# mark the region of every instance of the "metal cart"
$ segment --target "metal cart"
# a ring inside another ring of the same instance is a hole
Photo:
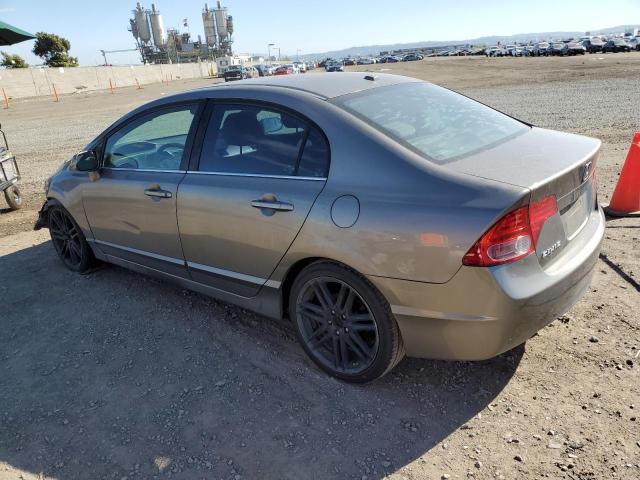
[[[22,199],[20,191],[17,185],[20,178],[20,171],[14,155],[10,152],[5,133],[0,127],[0,132],[4,141],[4,145],[0,145],[0,191],[4,192],[5,198],[11,210],[18,210],[22,205]]]

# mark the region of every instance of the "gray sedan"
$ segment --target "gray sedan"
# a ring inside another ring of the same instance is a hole
[[[167,280],[274,318],[290,317],[303,349],[321,369],[351,383],[371,381],[392,369],[405,355],[444,359],[484,360],[519,345],[579,300],[588,288],[604,232],[604,218],[596,197],[595,169],[600,147],[599,140],[533,127],[451,91],[404,76],[346,73],[262,78],[214,86],[159,99],[122,117],[65,164],[47,183],[45,203],[35,228],[48,227],[58,255],[67,267],[82,274],[99,260]]]

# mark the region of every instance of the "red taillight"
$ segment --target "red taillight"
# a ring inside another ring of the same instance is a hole
[[[469,266],[492,266],[512,262],[520,259],[535,251],[537,241],[542,227],[546,220],[557,212],[556,196],[550,196],[530,205],[521,207],[507,214],[490,228],[472,247],[463,258],[463,264]]]
[[[529,214],[534,246],[537,245],[538,239],[543,226],[546,220],[558,212],[556,197],[551,195],[529,205]]]

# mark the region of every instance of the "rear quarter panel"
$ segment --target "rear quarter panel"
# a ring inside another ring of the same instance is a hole
[[[272,277],[279,281],[296,261],[309,257],[321,257],[340,261],[363,274],[426,282],[443,283],[451,279],[461,266],[462,257],[486,229],[507,210],[528,197],[527,189],[448,171],[425,160],[349,114],[332,105],[324,107],[330,109],[333,119],[328,123],[317,121],[328,136],[331,147],[331,166],[327,184],[316,201],[301,231]],[[334,201],[344,195],[356,196],[361,208],[356,223],[348,228],[340,228],[332,220],[331,212]]]

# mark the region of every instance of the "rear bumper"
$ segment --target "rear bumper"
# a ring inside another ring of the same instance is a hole
[[[515,263],[489,268],[462,267],[450,281],[444,284],[433,284],[377,277],[369,277],[390,303],[402,335],[407,356],[461,360],[480,360],[493,357],[524,342],[579,301],[588,289],[599,254],[605,226],[604,213],[599,209],[594,210],[580,235],[563,253],[563,257],[550,268],[542,269],[535,254]]]

